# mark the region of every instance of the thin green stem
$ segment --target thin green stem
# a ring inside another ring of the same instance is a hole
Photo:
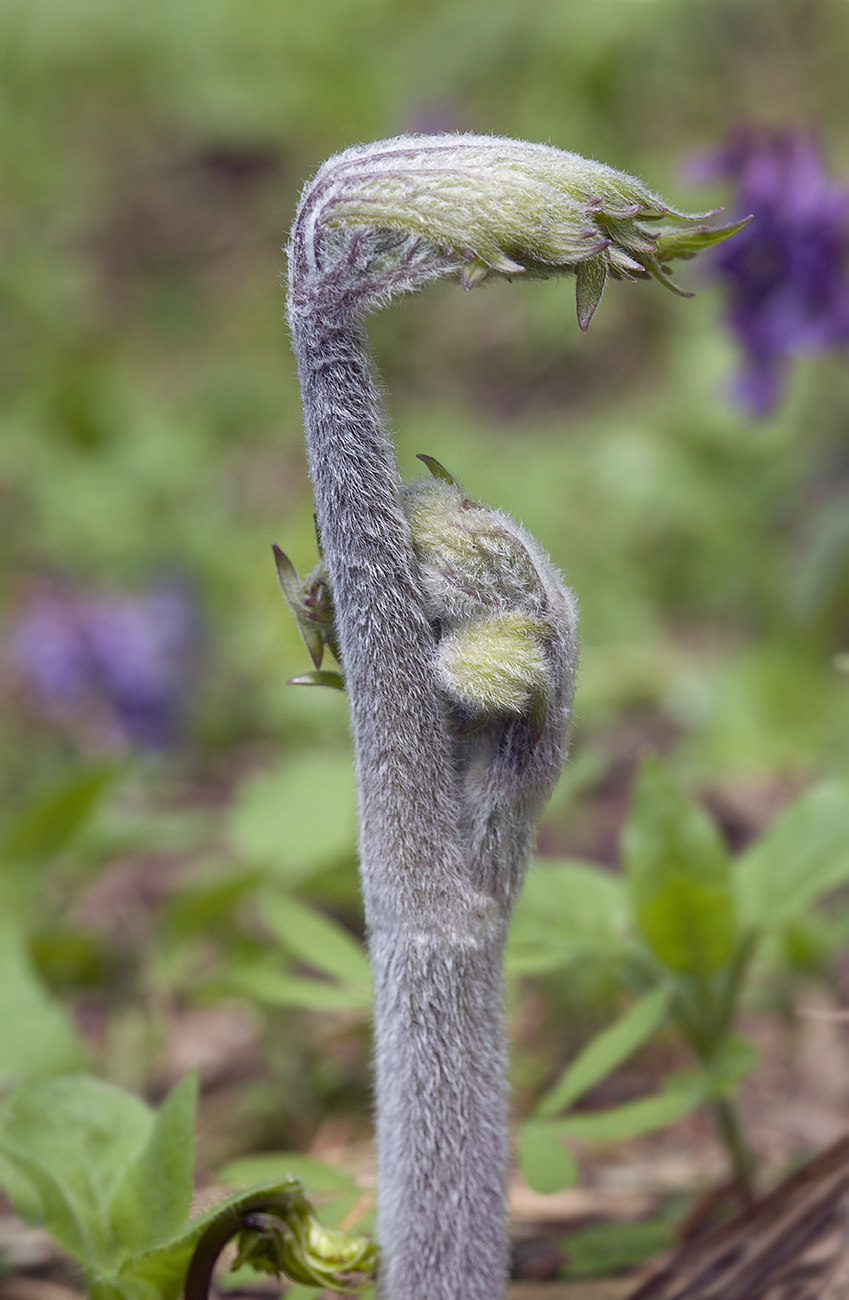
[[[728,1155],[734,1181],[747,1202],[754,1198],[754,1174],[755,1164],[753,1155],[744,1137],[737,1110],[733,1102],[728,1098],[718,1098],[710,1103],[710,1109],[718,1135]]]

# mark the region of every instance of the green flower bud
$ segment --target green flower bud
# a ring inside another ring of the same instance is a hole
[[[608,278],[655,278],[680,293],[667,274],[670,259],[687,256],[738,231],[745,222],[714,229],[699,225],[682,232],[656,222],[699,222],[716,212],[688,213],[674,208],[636,178],[608,166],[549,146],[495,137],[449,134],[401,137],[351,149],[326,161],[311,188],[309,222],[313,229],[398,232],[436,247],[443,264],[429,272],[459,271],[463,287],[470,290],[488,275],[576,273],[579,326],[586,331]],[[412,266],[421,251],[408,245],[405,255]],[[426,260],[417,273],[427,275]]]
[[[447,700],[474,719],[529,716],[534,737],[541,733],[553,688],[552,645],[561,634],[564,618],[574,620],[569,598],[546,556],[528,534],[506,515],[470,500],[442,466],[428,457],[422,457],[435,477],[409,485],[404,492],[404,507],[419,568],[427,612],[438,632],[437,677]]]

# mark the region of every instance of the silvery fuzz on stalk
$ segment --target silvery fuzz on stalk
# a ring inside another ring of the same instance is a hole
[[[678,213],[633,177],[547,146],[473,135],[405,136],[351,149],[327,161],[302,195],[289,245],[289,318],[299,371],[318,528],[326,566],[303,583],[283,564],[280,578],[318,666],[325,643],[338,653],[350,702],[359,800],[361,873],[374,987],[380,1300],[500,1300],[506,1284],[506,1055],[503,1024],[502,952],[509,918],[531,851],[537,816],[559,773],[566,746],[576,649],[575,604],[541,547],[507,516],[477,504],[435,463],[424,457],[436,478],[403,489],[365,342],[366,313],[438,277],[456,275],[468,290],[489,275],[576,275],[579,324],[586,329],[608,277],[668,279],[668,265],[734,232],[685,224],[709,214]],[[320,579],[333,594],[330,632]]]

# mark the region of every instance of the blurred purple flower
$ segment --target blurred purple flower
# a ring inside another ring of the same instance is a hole
[[[841,346],[849,342],[849,189],[828,182],[814,136],[799,130],[778,131],[752,126],[740,129],[700,167],[701,177],[724,177],[736,185],[735,207],[741,216],[753,212],[754,220],[719,250],[715,263],[730,295],[729,323],[746,357],[737,392],[744,405],[757,416],[769,414],[781,396],[784,364],[791,355]]]
[[[141,748],[162,749],[175,742],[179,734],[198,648],[196,610],[186,590],[176,583],[158,587],[141,596],[95,596],[58,587],[43,588],[28,598],[10,621],[8,640],[12,661],[37,701],[48,710],[73,718],[91,710],[107,716],[128,742]]]

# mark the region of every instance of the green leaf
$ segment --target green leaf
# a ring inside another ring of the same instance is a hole
[[[63,851],[89,818],[105,787],[114,780],[120,769],[115,763],[88,767],[74,773],[49,791],[38,796],[23,809],[6,829],[0,842],[0,855],[6,862],[34,864],[48,861]]]
[[[278,877],[288,884],[298,883],[327,868],[347,859],[353,860],[356,841],[356,809],[353,768],[349,756],[333,752],[308,752],[291,758],[274,769],[249,779],[241,788],[229,820],[229,836],[233,849],[239,857],[261,864],[267,863]]]
[[[309,966],[371,996],[371,975],[368,959],[362,945],[339,924],[308,905],[288,895],[268,894],[262,899],[262,915],[276,937],[288,952]]]
[[[617,1141],[633,1138],[671,1125],[702,1104],[704,1097],[701,1089],[694,1087],[671,1087],[659,1094],[604,1111],[577,1115],[551,1123],[559,1135],[592,1142]]]
[[[80,1068],[85,1062],[86,1055],[81,1039],[65,1010],[48,992],[36,975],[22,936],[6,916],[0,923],[0,1080],[44,1077]]]
[[[529,873],[512,922],[506,954],[506,969],[513,974],[532,974],[563,968],[581,960],[617,957],[623,950],[628,923],[627,900],[622,880],[595,865],[576,861],[557,864],[538,862]]]
[[[741,913],[745,922],[760,929],[776,929],[789,922],[818,898],[849,879],[849,781],[837,780],[818,785],[793,802],[737,862],[736,881]]]
[[[619,1021],[596,1037],[566,1070],[557,1083],[541,1100],[534,1111],[539,1118],[550,1117],[567,1108],[631,1056],[658,1028],[666,1017],[672,993],[671,986],[662,986],[635,1003]]]
[[[433,457],[427,454],[417,453],[416,458],[423,462],[431,474],[435,479],[447,482],[452,485],[456,485],[456,481],[449,471],[437,460]]]
[[[301,1182],[314,1205],[316,1217],[327,1226],[335,1227],[363,1197],[363,1190],[352,1176],[339,1167],[300,1153],[284,1152],[245,1157],[228,1163],[218,1171],[218,1180],[224,1185],[233,1187],[248,1186],[274,1178],[295,1177]]]
[[[732,953],[736,935],[735,909],[728,853],[717,828],[704,811],[686,797],[659,761],[654,757],[644,760],[637,782],[632,813],[623,835],[623,854],[638,924],[655,957],[672,970],[701,976],[724,967]]]
[[[187,1221],[191,1207],[194,1159],[194,1129],[197,1092],[197,1078],[191,1076],[175,1087],[158,1112],[146,1144],[136,1159],[127,1169],[115,1192],[111,1206],[112,1225],[116,1240],[128,1255],[151,1249],[174,1237]]]
[[[578,1179],[578,1170],[575,1160],[561,1140],[553,1124],[532,1120],[520,1125],[517,1143],[517,1157],[522,1177],[531,1189],[540,1193],[549,1194],[574,1185]]]
[[[214,878],[207,878],[190,882],[181,888],[169,899],[161,914],[164,927],[178,940],[206,932],[220,921],[229,919],[243,898],[257,888],[265,880],[264,873],[239,871]]]
[[[707,1067],[694,1073],[693,1080],[705,1099],[734,1097],[742,1081],[758,1067],[760,1057],[756,1045],[748,1038],[742,1035],[732,1035],[724,1041],[721,1047]]]
[[[246,965],[230,970],[226,983],[237,991],[260,1001],[274,1005],[320,1011],[328,1011],[370,1008],[372,999],[368,990],[315,979],[289,977],[272,968],[260,965],[250,966]]]
[[[241,1190],[226,1198],[195,1219],[171,1240],[154,1249],[135,1256],[125,1262],[114,1281],[120,1292],[128,1300],[175,1300],[182,1292],[187,1270],[194,1250],[203,1233],[216,1221],[221,1221],[225,1231],[231,1224],[233,1234],[238,1230],[238,1212],[243,1208],[272,1199],[276,1196],[289,1190],[292,1184],[286,1179],[276,1179],[256,1187]]]
[[[342,675],[336,671],[323,669],[303,673],[289,679],[287,684],[292,685],[319,686],[332,688],[344,692],[346,688]]]
[[[308,1195],[317,1192],[331,1191],[348,1192],[358,1189],[358,1185],[351,1175],[339,1167],[298,1152],[276,1152],[239,1158],[229,1162],[219,1169],[217,1176],[222,1184],[236,1188],[240,1188],[293,1177],[302,1182]]]
[[[151,1111],[141,1100],[108,1084],[86,1076],[74,1076],[22,1085],[13,1095],[3,1111],[0,1132],[0,1154],[27,1178],[39,1197],[44,1222],[57,1241],[86,1267],[107,1271],[115,1266],[119,1252],[113,1237],[110,1208],[117,1187],[147,1142],[154,1121]]]

